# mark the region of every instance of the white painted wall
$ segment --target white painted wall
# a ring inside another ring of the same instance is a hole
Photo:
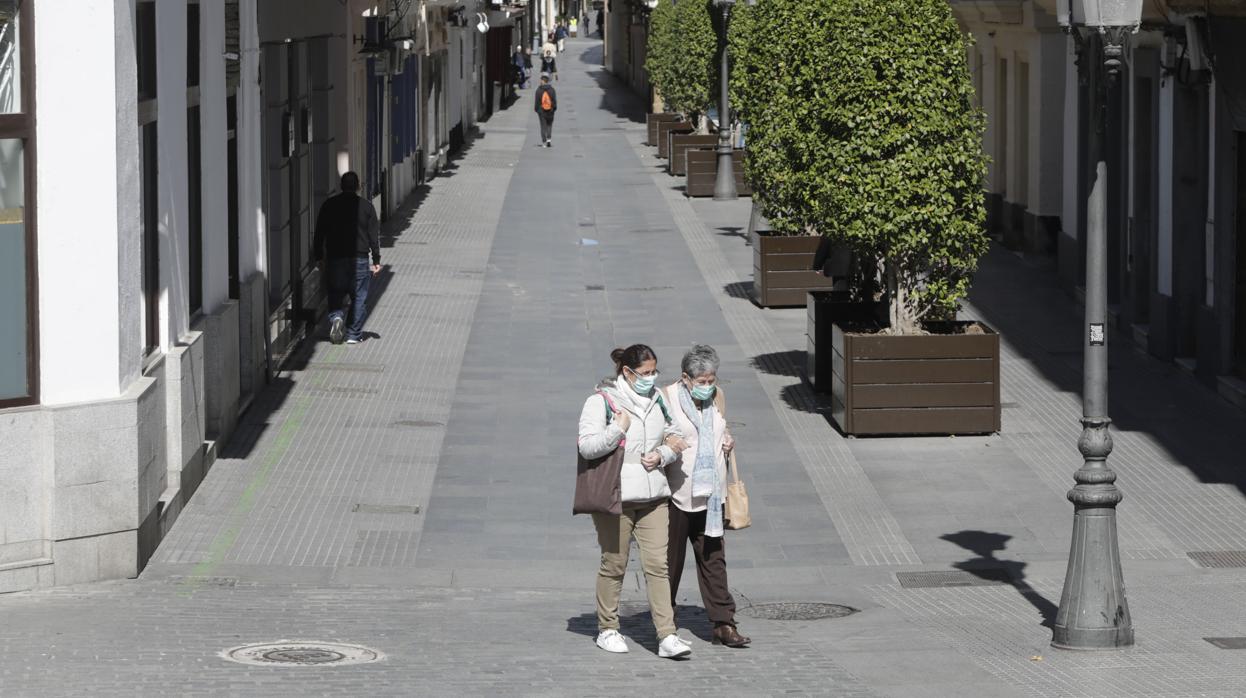
[[[1058,32],[1044,32],[1035,38],[1035,59],[1031,65],[1031,110],[1034,114],[1030,119],[1031,143],[1030,149],[1031,169],[1029,180],[1030,189],[1027,199],[1031,213],[1040,216],[1059,216],[1062,212],[1062,191],[1065,159],[1064,138],[1066,91],[1067,78],[1065,52],[1066,35]]]
[[[228,249],[228,142],[227,135],[225,35],[224,0],[200,0],[200,111],[201,127],[203,263],[203,309],[205,313],[215,313],[228,299],[229,264]]]
[[[1064,75],[1064,114],[1062,133],[1063,151],[1061,200],[1062,204],[1061,225],[1063,233],[1070,238],[1077,239],[1080,235],[1077,224],[1079,207],[1077,186],[1079,177],[1078,164],[1079,129],[1078,124],[1079,102],[1077,71],[1075,62],[1074,41],[1071,36],[1064,39],[1065,64]]]
[[[156,4],[157,64],[157,84],[159,108],[158,135],[160,266],[161,299],[160,303],[161,349],[166,351],[180,340],[189,329],[188,296],[188,268],[189,264],[187,154],[186,46],[187,14],[185,0],[159,0]]]
[[[119,201],[138,202],[138,139],[132,7],[109,0],[77,0],[73,2],[39,3],[35,46],[57,48],[40,51],[36,66],[38,163],[40,359],[42,402],[49,405],[118,397],[128,380],[137,374],[141,341],[138,206],[118,206]],[[73,85],[72,109],[64,89]],[[91,351],[84,351],[83,339],[88,340]]]
[[[1159,91],[1158,138],[1158,150],[1156,163],[1159,187],[1157,205],[1158,224],[1157,231],[1157,293],[1171,297],[1173,292],[1173,142],[1175,85],[1172,77],[1161,80]]]
[[[266,219],[262,204],[264,196],[262,118],[263,107],[259,79],[262,55],[259,43],[259,26],[248,18],[257,17],[257,4],[261,0],[240,0],[239,7],[241,21],[241,77],[237,94],[238,126],[237,139],[239,175],[239,273],[241,281],[245,281],[255,273],[267,271]]]

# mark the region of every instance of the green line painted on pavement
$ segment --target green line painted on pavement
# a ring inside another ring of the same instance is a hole
[[[188,592],[199,586],[198,580],[209,577],[235,543],[240,532],[244,517],[253,508],[256,496],[267,484],[274,466],[286,454],[302,424],[307,408],[307,400],[295,398],[295,404],[264,456],[257,471],[239,498],[230,514],[230,523],[227,529],[218,534],[210,546],[207,557],[195,567],[191,575]]]

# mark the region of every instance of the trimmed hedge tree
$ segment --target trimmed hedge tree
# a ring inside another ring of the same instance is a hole
[[[672,83],[673,56],[677,55],[676,34],[675,6],[672,0],[661,0],[656,8],[652,10],[647,41],[645,67],[654,88],[666,104],[666,95]]]
[[[884,274],[890,305],[890,333],[921,334],[923,320],[953,319],[987,246],[983,187],[987,162],[981,147],[985,118],[973,103],[973,89],[965,57],[966,42],[945,0],[898,0],[889,4],[865,0],[767,0],[750,9],[747,36],[738,33],[734,85],[742,118],[750,125],[746,173],[775,230],[789,234],[818,233],[849,245],[861,257],[874,259]]]
[[[650,31],[645,65],[651,81],[662,97],[668,109],[690,117],[703,115],[714,102],[716,69],[717,37],[708,0],[682,0],[676,4],[668,0],[661,0],[651,16]]]

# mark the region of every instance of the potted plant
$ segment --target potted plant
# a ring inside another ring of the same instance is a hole
[[[832,416],[846,434],[981,433],[999,430],[999,336],[982,324],[956,320],[980,257],[988,250],[983,189],[987,164],[981,145],[985,117],[973,103],[973,88],[964,57],[966,42],[945,0],[904,0],[883,4],[862,0],[770,0],[752,9],[747,50],[738,56],[737,85],[750,128],[748,177],[762,196],[764,211],[777,231],[817,233],[845,246],[874,266],[887,310],[886,323],[834,322],[832,333]]]
[[[673,62],[670,57],[675,49],[675,26],[674,15],[675,7],[671,0],[661,0],[651,12],[647,42],[645,66],[650,82],[657,97],[653,102],[665,104],[661,97],[670,81],[670,72]],[[659,143],[658,124],[663,122],[682,121],[682,115],[668,111],[658,111],[649,114],[646,120],[648,145],[656,147]]]
[[[684,118],[677,122],[659,122],[656,129],[658,156],[663,159],[670,155],[670,136],[705,131],[705,114],[712,101],[712,84],[716,39],[708,3],[696,1],[674,3],[669,0],[661,0],[653,11],[645,65],[656,91],[661,95],[666,110],[680,114]]]

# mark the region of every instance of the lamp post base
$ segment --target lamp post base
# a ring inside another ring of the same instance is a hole
[[[1052,646],[1065,649],[1102,650],[1125,648],[1134,645],[1134,633],[1126,596],[1119,554],[1115,509],[1123,497],[1115,484],[1116,474],[1105,465],[1112,446],[1108,418],[1087,417],[1082,420],[1085,429],[1078,445],[1087,462],[1074,474],[1076,484],[1068,494],[1068,499],[1076,506],[1069,559],[1061,601],[1053,629]]]

